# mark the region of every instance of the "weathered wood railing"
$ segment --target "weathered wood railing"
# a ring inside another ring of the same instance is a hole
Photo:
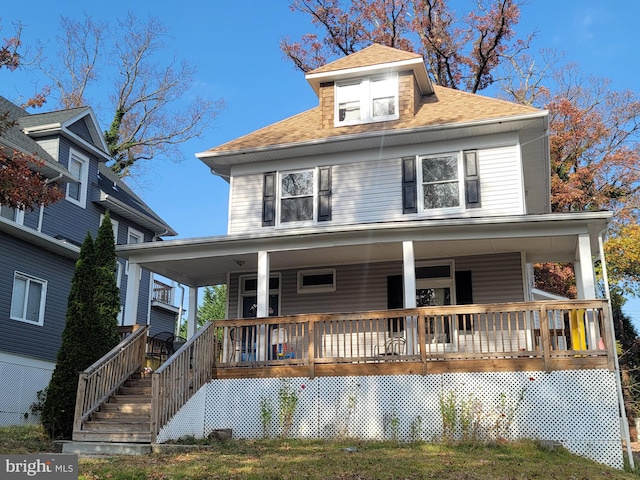
[[[216,330],[211,323],[207,323],[152,374],[151,436],[151,442],[155,444],[159,431],[197,391],[202,386],[213,378],[214,365],[219,355],[219,342]]]
[[[337,374],[336,365],[366,364],[373,373],[381,369],[370,364],[402,362],[406,370],[416,371],[415,364],[422,364],[421,373],[437,362],[456,361],[458,367],[485,370],[506,360],[523,362],[527,360],[532,369],[536,364],[543,368],[568,368],[572,365],[582,368],[600,364],[613,370],[614,339],[610,327],[607,302],[603,300],[578,300],[475,305],[463,305],[349,313],[324,314],[216,321],[217,337],[223,339],[223,350],[215,369],[219,377],[225,376],[224,369],[235,369],[234,376],[243,375],[240,368],[306,367],[298,369],[299,374],[315,376],[320,366],[329,374]],[[394,370],[401,371],[400,364]]]
[[[134,330],[119,344],[79,375],[79,380],[76,400],[73,431],[77,432],[81,431],[82,423],[95,411],[134,373],[141,370],[144,359],[148,325]]]

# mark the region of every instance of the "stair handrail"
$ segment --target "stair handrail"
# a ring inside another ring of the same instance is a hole
[[[207,322],[198,331],[152,374],[151,432],[151,443],[156,443],[158,433],[178,411],[199,389],[213,378],[217,355],[220,348],[219,343],[216,338],[217,329],[213,327],[213,322]]]
[[[79,378],[74,417],[73,432],[81,431],[83,422],[94,412],[134,373],[141,370],[144,359],[147,337],[149,326],[145,326],[134,331],[117,345],[84,371],[79,374]]]

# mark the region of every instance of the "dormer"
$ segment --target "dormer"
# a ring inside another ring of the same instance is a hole
[[[320,105],[322,128],[338,128],[409,119],[415,115],[422,97],[433,93],[433,88],[427,74],[423,59],[420,55],[374,44],[354,54],[340,59],[307,73],[306,78],[318,96]]]

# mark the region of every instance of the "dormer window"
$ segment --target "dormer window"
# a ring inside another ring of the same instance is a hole
[[[335,117],[335,125],[339,126],[398,119],[398,78],[396,73],[382,76],[367,77],[359,79],[340,82],[336,82],[335,87],[336,106]]]

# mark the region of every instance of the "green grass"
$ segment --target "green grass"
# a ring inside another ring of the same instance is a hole
[[[289,440],[232,441],[197,445],[205,442],[192,442],[191,450],[166,454],[96,458],[80,458],[79,479],[89,480],[108,479],[114,480],[145,479],[161,480],[186,479],[244,479],[377,480],[392,479],[415,480],[420,479],[465,480],[502,479],[506,480],[589,479],[609,479],[616,480],[640,478],[636,473],[615,470],[571,454],[561,448],[550,450],[530,440],[504,444],[452,444],[427,443],[401,444],[389,442],[329,441]],[[0,428],[0,453],[35,453],[48,450],[51,446],[40,428],[28,427]]]

